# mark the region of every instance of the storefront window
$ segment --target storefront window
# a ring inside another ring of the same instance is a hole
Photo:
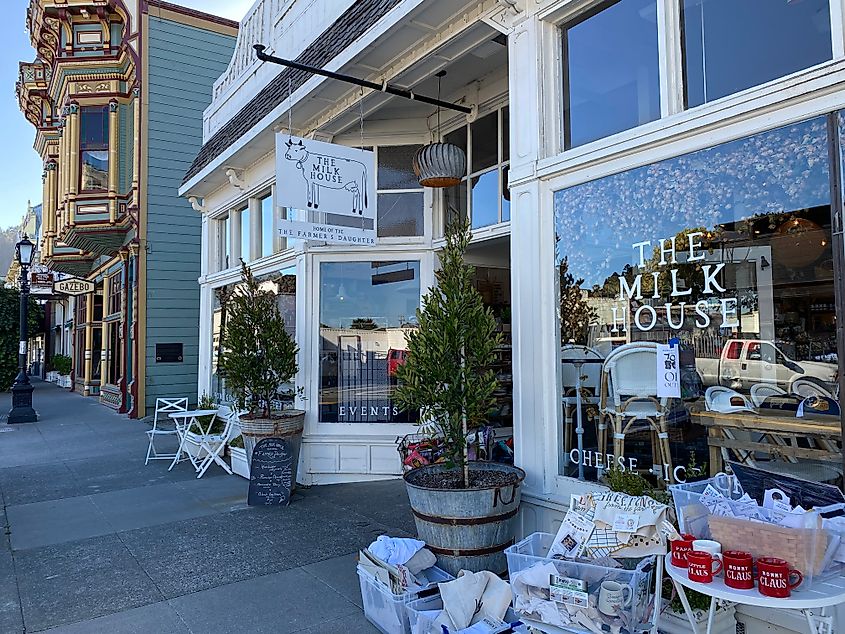
[[[565,148],[572,148],[660,118],[657,11],[656,0],[621,0],[610,5],[601,4],[599,10],[588,12],[563,29]]]
[[[221,335],[226,326],[229,302],[240,285],[232,284],[213,289],[212,318],[211,393],[217,399],[223,401],[230,397],[226,390],[225,379],[220,369],[223,351],[221,347]],[[288,267],[276,273],[259,278],[261,289],[276,294],[277,305],[284,321],[286,330],[295,340],[296,336],[296,267]],[[293,386],[287,386],[279,396],[292,399]]]
[[[832,59],[829,0],[811,0],[772,2],[767,0],[683,0],[683,35],[687,106],[693,107],[784,76]],[[788,44],[799,42],[801,46]]]
[[[335,262],[320,264],[320,421],[338,423],[388,423],[411,422],[414,416],[400,410],[393,400],[396,370],[407,358],[406,338],[409,331],[417,327],[416,312],[420,303],[420,266],[418,261]]]
[[[827,118],[821,117],[558,191],[555,195],[556,263],[559,278],[562,421],[559,448],[561,474],[578,476],[580,464],[587,479],[594,479],[609,467],[647,471],[661,480],[684,479],[690,463],[708,473],[722,470],[729,459],[821,481],[837,481],[841,464],[834,260],[832,248]],[[575,384],[581,376],[584,430],[579,451]]]

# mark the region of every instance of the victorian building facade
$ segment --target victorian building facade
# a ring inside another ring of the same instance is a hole
[[[157,0],[31,0],[26,24],[37,59],[21,65],[17,90],[21,110],[36,129],[35,148],[44,161],[42,262],[52,270],[93,281],[95,291],[75,298],[70,323],[74,388],[121,412],[142,417],[158,396],[193,396],[196,372],[200,223],[187,202],[176,195],[180,177],[201,142],[201,115],[210,101],[212,82],[225,68],[234,47],[237,23]]]

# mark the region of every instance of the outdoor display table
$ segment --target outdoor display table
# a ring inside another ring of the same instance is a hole
[[[802,461],[818,461],[828,463],[834,468],[842,465],[842,454],[839,446],[842,436],[839,416],[816,416],[812,418],[797,418],[794,412],[772,410],[763,414],[755,414],[748,412],[726,413],[703,411],[693,413],[693,418],[708,429],[709,462],[711,477],[722,470],[721,449],[725,448],[734,453],[741,461],[756,452],[764,453],[774,456],[798,459]],[[763,434],[771,438],[774,442],[761,442],[735,438],[736,431]],[[811,439],[816,447],[800,447],[792,442],[797,438]],[[818,477],[812,478],[818,481],[827,481],[826,465],[820,465]]]
[[[221,466],[231,476],[231,470],[209,443],[210,431],[218,415],[218,410],[210,409],[208,410],[189,410],[170,413],[169,417],[174,421],[177,435],[179,439],[179,446],[173,461],[167,470],[171,470],[180,460],[183,453],[187,455],[195,469],[201,476],[209,466],[212,460]],[[198,453],[201,457],[204,449],[207,455],[198,462],[193,455],[185,450],[188,435],[194,428],[200,443]],[[200,419],[206,417],[210,419],[205,427],[201,424]]]
[[[679,596],[694,634],[699,634],[693,613],[685,593],[685,587],[711,597],[706,634],[711,634],[716,609],[717,601],[734,605],[744,605],[780,609],[789,609],[801,611],[808,622],[810,634],[834,634],[839,630],[835,627],[836,619],[834,607],[845,603],[845,577],[837,577],[827,580],[815,580],[812,588],[795,591],[790,598],[782,599],[763,596],[756,587],[749,590],[737,590],[726,586],[722,576],[714,577],[713,583],[702,583],[691,581],[688,577],[687,569],[672,565],[670,553],[666,558],[666,569]]]

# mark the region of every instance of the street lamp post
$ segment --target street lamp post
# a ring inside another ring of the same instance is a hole
[[[19,372],[11,389],[12,395],[12,408],[8,416],[8,424],[37,422],[37,415],[32,406],[32,397],[33,387],[29,380],[27,368],[28,346],[28,311],[29,289],[28,273],[33,257],[35,246],[24,233],[23,239],[17,243],[15,255],[20,267],[20,315]]]

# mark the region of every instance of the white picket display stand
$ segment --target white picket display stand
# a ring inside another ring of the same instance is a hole
[[[737,590],[726,586],[722,577],[714,577],[713,583],[702,583],[691,581],[686,568],[672,566],[670,554],[666,556],[665,567],[679,596],[694,634],[700,634],[691,608],[685,593],[685,587],[711,597],[706,634],[711,634],[717,603],[721,602],[733,605],[744,605],[768,608],[798,610],[803,614],[808,624],[810,634],[837,634],[835,607],[845,603],[845,577],[839,576],[824,580],[816,580],[812,586],[784,599],[768,597],[761,594],[757,588],[749,590]]]

